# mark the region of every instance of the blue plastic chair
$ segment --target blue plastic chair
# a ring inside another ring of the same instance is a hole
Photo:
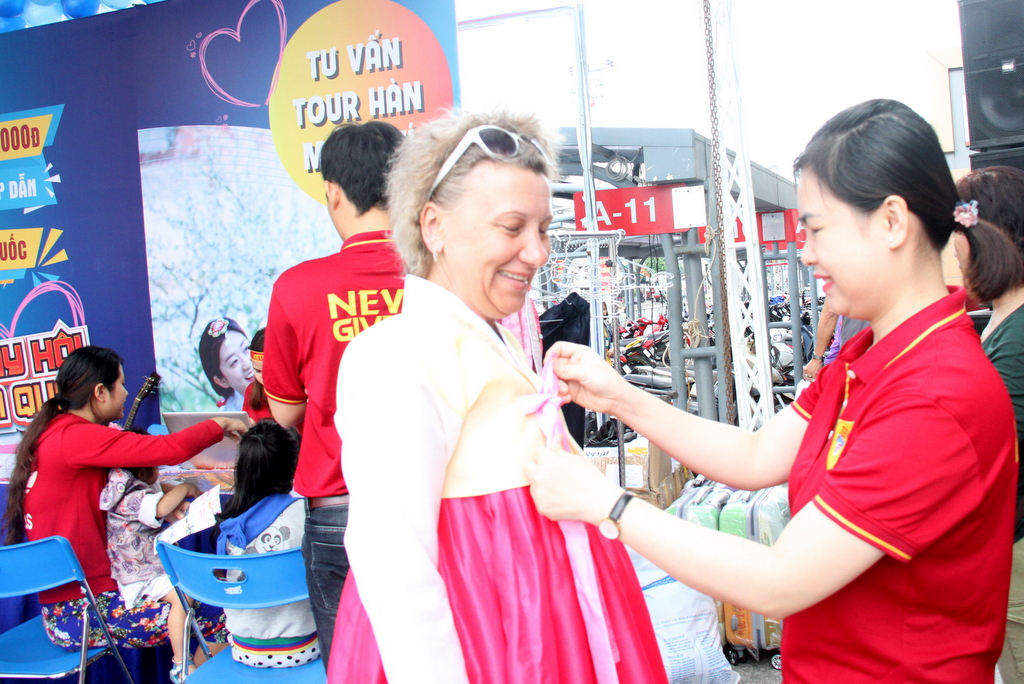
[[[300,548],[262,554],[231,556],[199,553],[158,541],[157,552],[184,605],[188,605],[183,594],[208,605],[238,609],[255,609],[279,606],[307,599],[308,591]],[[256,668],[234,661],[230,649],[226,649],[193,672],[186,680],[192,684],[207,682],[215,684],[257,682],[269,680],[299,684],[325,684],[326,675],[323,663],[318,660],[293,668]],[[191,631],[197,631],[193,607],[189,607],[184,652],[188,652]],[[237,582],[222,579],[226,571],[240,571],[244,573]],[[205,649],[205,642],[200,638],[199,643]]]
[[[106,623],[96,607],[96,600],[86,580],[85,574],[68,540],[62,537],[56,536],[15,545],[0,547],[0,598],[24,596],[77,581],[82,588],[87,604],[83,624],[82,647],[78,653],[67,651],[53,644],[46,635],[41,616],[32,619],[0,635],[0,678],[31,679],[53,678],[78,673],[80,684],[84,684],[87,666],[108,653],[115,656],[128,682],[134,684],[123,658],[115,646]],[[101,629],[108,645],[102,648],[87,648],[91,613]]]

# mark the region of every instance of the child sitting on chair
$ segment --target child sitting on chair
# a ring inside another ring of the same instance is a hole
[[[291,494],[299,447],[295,431],[284,428],[272,420],[264,419],[255,424],[241,439],[235,473],[234,495],[224,507],[213,533],[219,554],[236,555],[273,552],[301,546],[305,519],[303,500]],[[303,665],[320,657],[315,625],[308,599],[294,603],[261,609],[225,609],[226,622],[234,660],[250,666],[280,668]],[[228,570],[227,579],[234,579],[238,572]]]
[[[173,654],[170,678],[176,684],[184,680],[182,653],[183,637],[186,613],[155,551],[155,540],[166,517],[180,518],[187,505],[186,499],[199,494],[195,484],[183,483],[163,490],[157,483],[159,470],[155,467],[115,468],[110,470],[107,483],[100,496],[100,508],[107,511],[107,552],[111,562],[112,576],[116,580],[124,604],[132,609],[146,601],[167,602],[171,607],[167,618],[168,634]]]

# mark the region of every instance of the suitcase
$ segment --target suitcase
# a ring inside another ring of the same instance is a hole
[[[718,530],[718,517],[721,508],[733,490],[701,475],[697,475],[686,483],[680,496],[666,508],[666,512],[682,519]],[[722,601],[715,599],[718,627],[719,644],[727,644]],[[727,656],[731,649],[730,648],[726,652]],[[730,664],[734,664],[730,659]]]
[[[704,488],[687,506],[684,515],[685,519],[708,528],[718,530],[721,511],[731,494],[732,490],[719,485]]]
[[[708,528],[718,530],[721,510],[724,505],[734,490],[724,485],[709,481],[708,483],[700,487],[682,509],[680,517],[689,521]],[[720,639],[722,644],[727,644],[723,602],[716,600],[716,605],[718,613]]]
[[[730,647],[726,654],[731,664],[736,664],[744,659],[746,650],[758,657],[757,645],[754,634],[753,615],[750,611],[734,604],[726,602],[723,606],[726,636],[726,640]],[[719,529],[723,532],[749,539],[748,519],[751,508],[751,499],[758,493],[751,491],[737,491],[732,494],[724,506],[719,517]]]
[[[703,492],[704,488],[714,483],[699,475],[686,482],[679,497],[666,508],[666,512],[682,519],[685,519],[685,515],[688,505],[698,496]]]
[[[765,545],[773,545],[790,519],[790,512],[788,502],[788,486],[781,485],[765,489],[752,502],[752,531],[751,538]],[[759,649],[778,650],[781,646],[782,621],[756,614],[754,615],[754,627]]]
[[[754,491],[738,491],[732,494],[722,509],[719,518],[719,529],[724,532],[747,538],[769,546],[776,540],[790,517],[788,502],[788,488],[784,485]],[[727,655],[731,663],[735,664],[743,659],[745,652],[749,652],[758,659],[762,650],[776,650],[781,646],[782,622],[750,611],[734,604],[726,603],[723,608],[727,641],[731,647]],[[780,667],[781,662],[776,655],[772,660],[773,666]]]

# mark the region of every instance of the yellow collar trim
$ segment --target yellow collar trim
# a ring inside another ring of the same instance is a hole
[[[927,329],[904,349],[886,364],[883,368],[887,368],[902,356],[908,352],[926,337],[937,329],[963,315],[967,312],[962,307],[959,311],[936,323]]]
[[[391,242],[391,239],[380,239],[366,240],[355,242],[348,243],[347,241],[343,246],[342,250],[355,246],[367,244],[383,243],[387,242]]]

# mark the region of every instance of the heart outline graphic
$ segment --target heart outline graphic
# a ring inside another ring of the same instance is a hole
[[[228,103],[246,107],[259,107],[268,104],[277,84],[282,58],[286,43],[287,29],[287,22],[283,4],[283,0],[270,0],[277,14],[279,26],[279,52],[272,81],[265,101],[261,104],[253,103],[240,100],[226,92],[216,81],[211,74],[207,66],[205,57],[208,46],[212,39],[220,35],[226,35],[241,44],[241,25],[248,11],[261,0],[249,0],[242,12],[234,29],[228,28],[220,28],[208,34],[202,39],[199,49],[200,66],[204,80],[215,95]]]
[[[77,292],[71,285],[59,280],[47,281],[35,287],[27,294],[17,308],[8,327],[0,324],[0,339],[9,339],[15,337],[17,323],[22,313],[31,301],[43,294],[54,292],[64,295],[71,309],[72,319],[72,326],[77,327],[86,325],[84,307],[81,299]]]

